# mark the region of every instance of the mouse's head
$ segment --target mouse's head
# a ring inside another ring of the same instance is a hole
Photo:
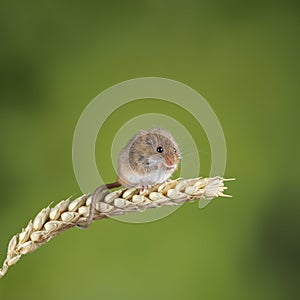
[[[131,145],[129,152],[129,158],[132,168],[139,172],[144,173],[150,173],[155,170],[159,170],[172,174],[177,168],[178,163],[180,159],[180,153],[177,144],[171,134],[167,131],[163,129],[158,128],[154,128],[149,131],[140,131],[136,136]]]

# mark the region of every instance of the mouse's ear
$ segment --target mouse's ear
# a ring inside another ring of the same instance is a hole
[[[156,127],[154,127],[149,131],[152,133],[162,134],[166,131],[164,129]]]
[[[139,130],[130,140],[128,143],[128,145],[129,145],[134,142],[138,139],[144,135],[148,134],[149,132],[150,131],[143,130]]]
[[[140,137],[141,136],[149,133],[149,131],[145,130],[139,130],[137,134],[135,135],[138,137]]]
[[[156,127],[155,127],[151,129],[151,133],[155,133],[160,134],[170,139],[170,140],[174,140],[174,139],[171,133],[165,129]]]

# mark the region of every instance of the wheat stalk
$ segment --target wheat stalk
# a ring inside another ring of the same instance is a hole
[[[178,205],[184,202],[192,201],[196,199],[202,199],[209,200],[219,196],[226,197],[232,197],[223,193],[226,188],[223,181],[232,180],[219,177],[211,178],[199,178],[171,180],[147,190],[133,189],[127,189],[125,188],[110,192],[100,201],[95,206],[95,214],[93,220],[97,220],[130,212],[144,211],[150,208]],[[19,233],[13,236],[8,244],[7,256],[0,271],[0,278],[5,275],[9,267],[17,263],[22,255],[30,253],[34,251],[60,233],[70,228],[86,222],[89,214],[89,207],[92,195],[84,195],[72,201],[69,199],[63,200],[53,207],[48,207],[41,210],[34,219],[29,221],[28,225]]]

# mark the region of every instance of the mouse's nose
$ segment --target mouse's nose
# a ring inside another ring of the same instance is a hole
[[[167,156],[166,158],[166,162],[168,166],[173,166],[175,163],[175,159],[174,161],[173,157]]]

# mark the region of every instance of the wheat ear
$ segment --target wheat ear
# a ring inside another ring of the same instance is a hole
[[[130,189],[123,188],[109,193],[100,201],[95,205],[95,214],[93,220],[97,220],[130,212],[142,212],[149,208],[156,208],[166,206],[172,206],[197,199],[209,200],[219,196],[226,197],[232,197],[223,193],[226,188],[223,181],[232,180],[219,177],[211,178],[200,178],[169,180],[148,190]],[[87,220],[89,213],[89,206],[91,202],[91,195],[84,195],[72,201],[69,199],[61,201],[53,207],[48,207],[41,210],[34,219],[29,221],[28,225],[19,233],[13,236],[8,244],[7,256],[0,271],[0,278],[5,275],[9,267],[17,263],[22,255],[30,253],[34,251],[60,233],[79,224],[83,223]]]

